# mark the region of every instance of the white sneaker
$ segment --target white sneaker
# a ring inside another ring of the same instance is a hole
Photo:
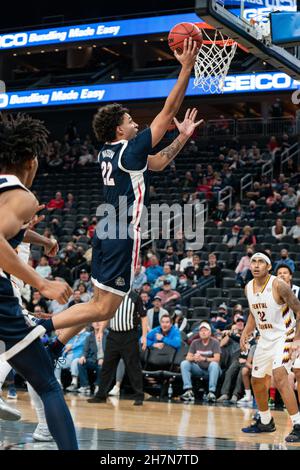
[[[6,403],[4,399],[0,396],[0,419],[14,421],[20,420],[21,418],[21,412],[16,409],[12,407],[7,403]]]
[[[120,388],[116,385],[115,385],[112,390],[107,394],[110,396],[119,396],[120,394]]]
[[[54,440],[47,426],[46,425],[38,424],[33,434],[33,439],[37,441],[44,442],[49,442]]]
[[[66,391],[71,392],[76,392],[78,390],[78,386],[74,384],[71,384],[70,386],[66,388]]]
[[[90,394],[90,387],[88,386],[83,386],[85,387],[81,387],[77,390],[78,392],[79,393],[86,394]]]
[[[249,399],[247,395],[244,396],[244,397],[239,400],[238,401],[237,403],[239,404],[248,403],[252,402],[253,398],[252,395]]]

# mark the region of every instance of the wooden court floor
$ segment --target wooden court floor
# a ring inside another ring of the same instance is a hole
[[[252,450],[285,449],[300,449],[300,444],[285,445],[284,437],[291,431],[288,416],[285,411],[272,411],[277,427],[277,432],[271,434],[255,435],[244,434],[239,430],[251,421],[254,412],[253,408],[215,405],[184,404],[174,401],[170,403],[151,401],[145,401],[143,406],[137,407],[129,400],[120,400],[114,397],[108,399],[107,404],[89,404],[86,397],[73,394],[67,394],[66,399],[75,422],[80,448],[87,450],[157,450],[246,449]],[[22,413],[22,420],[18,422],[0,421],[0,449],[56,449],[55,443],[34,443],[31,436],[36,424],[36,417],[27,393],[19,392],[17,401],[11,401]]]

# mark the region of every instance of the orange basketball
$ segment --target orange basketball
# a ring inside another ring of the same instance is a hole
[[[177,51],[180,55],[183,51],[184,43],[184,39],[191,37],[197,42],[198,48],[200,48],[203,42],[203,38],[201,30],[193,23],[184,22],[175,25],[171,30],[168,36],[168,43],[170,47],[173,51]]]

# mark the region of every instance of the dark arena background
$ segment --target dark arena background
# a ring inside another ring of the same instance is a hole
[[[285,267],[292,287],[300,286],[300,38],[290,32],[288,38],[276,40],[275,28],[266,39],[264,25],[269,24],[270,15],[293,14],[300,31],[299,0],[206,1],[141,2],[86,2],[66,7],[62,1],[27,4],[16,10],[12,2],[0,18],[0,115],[25,113],[44,122],[49,131],[47,148],[38,156],[39,168],[31,189],[43,208],[39,213],[42,217],[32,230],[60,246],[54,257],[35,244],[31,245],[29,263],[42,278],[65,280],[74,291],[65,306],[47,298],[28,285],[21,287],[23,307],[41,318],[54,316],[73,305],[89,302],[93,295],[91,258],[99,206],[104,203],[102,170],[97,159],[102,144],[97,141],[91,124],[98,107],[117,102],[128,108],[140,131],[146,130],[163,107],[181,69],[168,44],[168,32],[178,22],[196,23],[205,33],[207,47],[212,47],[216,28],[239,42],[222,89],[216,93],[195,86],[193,73],[177,118],[181,123],[188,108],[198,108],[198,118],[204,120],[173,161],[161,172],[151,171],[148,192],[148,209],[161,204],[193,209],[192,227],[197,231],[194,239],[186,238],[187,226],[179,227],[175,216],[161,221],[160,232],[168,225],[169,237],[154,237],[151,232],[154,222],[150,217],[148,230],[142,230],[140,257],[133,280],[132,292],[147,314],[132,327],[139,339],[147,327],[147,343],[137,359],[141,362],[144,399],[136,396],[131,372],[122,359],[104,356],[107,335],[123,334],[124,323],[107,323],[98,337],[90,324],[68,344],[56,366],[55,373],[74,421],[80,450],[99,450],[99,456],[144,456],[144,452],[197,456],[201,450],[300,450],[300,441],[286,442],[293,425],[275,381],[266,379],[269,409],[276,423],[276,432],[247,433],[240,431],[258,418],[258,406],[251,384],[253,353],[259,337],[254,333],[246,354],[241,351],[240,340],[250,313],[245,287],[253,278],[250,257],[259,251],[268,255],[272,265],[270,273],[276,277],[278,266]],[[0,360],[0,383],[2,398],[9,407],[21,411],[21,420],[0,419],[0,448],[4,450],[56,450],[57,446],[43,421],[37,433],[38,418],[23,377],[13,371],[6,377]],[[101,388],[103,359],[111,362],[110,385],[103,400],[89,402]],[[173,121],[153,154],[169,146],[179,133]],[[98,339],[90,371],[85,365],[91,335]],[[297,374],[290,371],[288,379],[299,404]],[[197,354],[194,341],[204,344],[200,362],[193,361],[188,354]],[[223,9],[218,19],[209,9],[209,2]],[[54,341],[55,333],[43,337],[44,346]],[[209,340],[201,338],[204,329]],[[194,240],[201,235],[201,246]],[[226,19],[227,11],[234,19]],[[240,20],[240,30],[234,32]]]

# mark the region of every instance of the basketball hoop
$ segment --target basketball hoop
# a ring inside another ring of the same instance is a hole
[[[225,39],[221,32],[215,29],[214,37],[212,40],[203,28],[202,30],[203,38],[203,43],[198,53],[194,69],[195,73],[194,86],[201,88],[207,93],[215,94],[218,93],[223,93],[225,83],[225,79],[228,73],[231,62],[235,54],[237,47],[237,42],[229,38]]]

